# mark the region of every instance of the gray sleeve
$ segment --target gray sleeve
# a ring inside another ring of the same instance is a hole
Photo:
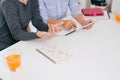
[[[10,1],[12,0],[6,0],[6,1],[2,3],[2,10],[4,15],[9,29],[13,38],[18,41],[21,40],[28,40],[37,38],[37,35],[35,33],[24,31],[21,27],[21,26],[19,22],[19,18],[17,17],[19,17],[18,13],[18,9],[16,3]]]
[[[33,6],[32,11],[32,23],[38,30],[43,31],[48,31],[48,25],[44,23],[40,14],[39,7],[38,0],[33,0],[33,3],[32,8]]]

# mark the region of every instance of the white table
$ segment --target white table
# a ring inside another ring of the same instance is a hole
[[[68,36],[64,36],[58,37],[57,36],[51,40],[43,40],[39,39],[27,41],[21,41],[10,47],[2,51],[0,55],[0,77],[4,79],[2,80],[120,80],[120,23],[116,23],[115,21],[111,20],[104,20],[102,21],[97,21],[93,28],[89,30],[82,30],[78,32],[76,32]],[[55,64],[50,61],[42,55],[38,53],[35,49],[38,47],[42,47],[42,45],[47,45],[50,44],[54,44],[65,49],[73,55],[61,63]],[[3,54],[9,49],[14,49],[12,48],[17,48],[23,51],[22,58],[22,68],[16,72],[11,72],[9,71],[4,59]]]

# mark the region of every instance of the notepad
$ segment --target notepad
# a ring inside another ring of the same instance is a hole
[[[102,9],[100,8],[84,8],[83,7],[82,12],[85,16],[103,16],[104,14]]]
[[[40,48],[35,49],[41,54],[54,63],[58,63],[65,60],[66,59],[72,55],[65,50],[54,45],[46,45],[48,46],[44,46]]]

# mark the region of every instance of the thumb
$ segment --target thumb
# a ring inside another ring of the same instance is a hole
[[[88,20],[88,23],[92,23],[93,21],[92,20]]]

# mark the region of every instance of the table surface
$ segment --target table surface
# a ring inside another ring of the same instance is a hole
[[[94,25],[93,28],[88,30],[82,29],[67,36],[55,36],[53,39],[49,40],[38,39],[26,41],[21,41],[2,51],[0,55],[0,78],[3,78],[3,80],[120,80],[120,23],[118,23],[113,20],[99,20],[101,21],[97,21]],[[72,54],[72,56],[62,62],[55,64],[53,63],[45,57],[37,52],[35,48],[41,47],[44,45],[49,45],[52,44],[64,49],[71,54]],[[7,65],[3,56],[7,50],[11,49],[15,49],[16,48],[22,50],[22,63],[21,67],[18,71],[14,72],[9,71]]]

